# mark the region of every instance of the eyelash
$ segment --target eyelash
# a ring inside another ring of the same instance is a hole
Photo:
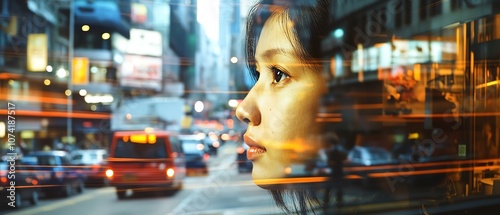
[[[284,80],[285,79],[291,77],[286,73],[284,72],[280,69],[275,66],[271,66],[270,69],[272,73],[273,77],[273,84],[277,84]],[[282,77],[285,76],[284,78]]]

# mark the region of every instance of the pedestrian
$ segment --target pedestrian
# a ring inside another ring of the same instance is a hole
[[[319,111],[321,98],[328,90],[322,61],[321,40],[327,36],[326,27],[329,16],[329,0],[306,0],[284,1],[260,0],[250,11],[248,18],[245,38],[247,63],[250,72],[256,82],[236,110],[237,117],[248,124],[244,139],[249,148],[246,155],[253,162],[252,178],[257,185],[270,191],[277,205],[289,213],[293,211],[301,213],[308,213],[315,209],[320,202],[315,196],[317,190],[304,188],[294,189],[295,184],[283,184],[291,170],[290,166],[297,164],[305,164],[316,156],[322,144],[321,137],[324,128],[316,119]],[[285,196],[291,196],[292,202],[287,202]]]
[[[339,206],[343,203],[343,176],[344,178],[343,169],[343,163],[347,158],[347,154],[340,144],[338,136],[335,134],[327,134],[325,138],[330,145],[326,152],[327,156],[327,165],[330,170],[329,180],[326,184],[326,187],[324,197],[324,211],[327,215],[330,204],[330,196],[333,195],[336,197],[334,205]]]

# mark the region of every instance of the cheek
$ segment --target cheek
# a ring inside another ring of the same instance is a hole
[[[297,137],[297,134],[303,134],[303,132],[308,132],[307,129],[312,129],[311,125],[315,123],[318,110],[318,95],[313,94],[302,91],[299,91],[293,94],[288,94],[284,96],[280,96],[274,97],[270,104],[263,115],[263,122],[266,118],[267,120],[266,126],[272,134],[277,135],[278,133],[281,138],[293,137]]]

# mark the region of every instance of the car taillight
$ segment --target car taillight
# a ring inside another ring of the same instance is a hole
[[[64,174],[63,172],[56,172],[55,175],[56,178],[62,178]]]
[[[166,172],[166,174],[169,178],[174,176],[175,172],[174,169],[170,168],[168,168]]]
[[[109,169],[108,170],[107,169],[105,173],[108,178],[109,178],[113,177],[114,173],[113,170]]]
[[[206,161],[210,158],[210,155],[207,153],[205,153],[203,157],[203,160]]]
[[[7,177],[0,177],[0,182],[4,184],[8,183],[7,182]]]
[[[212,144],[212,145],[214,148],[218,148],[220,145],[219,141],[214,141]]]

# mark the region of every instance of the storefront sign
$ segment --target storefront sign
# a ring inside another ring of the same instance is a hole
[[[130,38],[129,40],[124,37],[116,35],[113,35],[113,47],[122,52],[128,54],[151,56],[161,57],[163,52],[162,51],[162,36],[160,32],[140,29],[130,29]]]
[[[364,71],[375,71],[380,68],[389,68],[397,66],[407,66],[419,63],[423,63],[431,61],[437,63],[443,62],[445,54],[452,54],[456,53],[456,44],[452,42],[436,41],[401,40],[394,40],[394,41],[376,45],[371,47],[366,47],[357,50],[352,53],[352,58],[351,69],[353,72]]]
[[[148,11],[146,5],[139,3],[132,3],[131,6],[131,21],[135,23],[141,24],[146,22],[148,17]]]
[[[28,36],[27,49],[27,70],[34,72],[44,72],[48,64],[48,42],[46,34],[31,34]]]
[[[73,84],[78,85],[84,85],[88,83],[89,69],[89,59],[84,57],[74,57],[72,63],[72,78]]]
[[[124,62],[121,67],[120,74],[120,85],[132,87],[145,88],[157,90],[161,90],[162,70],[162,62],[161,58],[153,57],[142,56],[132,55],[126,55],[124,58]]]

